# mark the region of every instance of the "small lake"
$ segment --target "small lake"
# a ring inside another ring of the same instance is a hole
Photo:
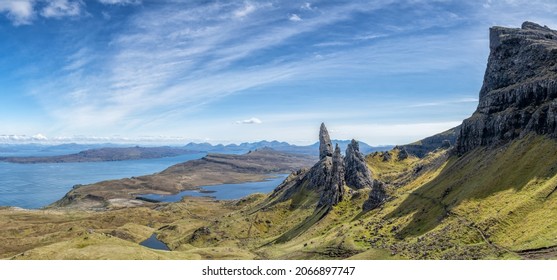
[[[198,190],[191,190],[183,191],[177,194],[171,195],[166,195],[148,194],[140,196],[142,198],[163,202],[176,202],[181,200],[183,196],[204,197],[213,197],[218,200],[229,200],[238,199],[254,193],[268,193],[272,191],[285,180],[288,174],[280,174],[275,177],[259,182],[251,182],[235,184],[226,184],[207,186],[203,186]]]
[[[157,239],[157,235],[156,234],[152,234],[149,238],[145,240],[138,244],[152,249],[162,250],[169,251],[170,251],[169,247],[164,243]]]
[[[107,180],[118,179],[151,174],[162,171],[175,164],[200,158],[206,155],[205,153],[197,153],[165,158],[119,161],[97,162],[69,163],[14,164],[14,163],[0,162],[0,206],[15,206],[25,208],[40,208],[48,205],[60,199],[77,184],[89,184]]]

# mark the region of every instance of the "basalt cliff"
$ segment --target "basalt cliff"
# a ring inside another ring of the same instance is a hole
[[[529,22],[525,22],[520,29],[516,28],[494,27],[490,28],[490,53],[482,87],[479,96],[479,106],[472,116],[464,121],[459,130],[459,135],[456,145],[456,151],[461,154],[480,146],[503,144],[531,133],[542,134],[557,136],[557,32],[544,26]]]

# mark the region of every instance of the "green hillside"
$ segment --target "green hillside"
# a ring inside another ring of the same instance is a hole
[[[283,202],[271,203],[267,195],[254,195],[235,202],[217,202],[207,199],[190,199],[154,209],[142,208],[129,208],[98,213],[82,212],[70,215],[51,210],[39,213],[3,209],[3,217],[11,217],[9,229],[1,232],[4,241],[16,235],[26,241],[21,253],[14,245],[4,257],[14,256],[18,259],[70,259],[95,258],[196,259],[200,258],[233,259],[451,259],[554,258],[557,254],[550,247],[557,245],[557,194],[557,141],[543,136],[532,135],[515,141],[496,149],[478,148],[461,157],[451,155],[450,150],[438,150],[420,159],[411,157],[401,160],[397,159],[397,150],[392,150],[390,159],[386,161],[381,153],[369,154],[366,160],[374,175],[388,183],[389,200],[382,207],[363,213],[361,208],[369,193],[368,189],[355,191],[347,189],[345,198],[326,215],[314,209],[319,196],[306,190]],[[173,252],[162,252],[142,247],[137,244],[155,231]],[[49,241],[37,237],[47,232]]]

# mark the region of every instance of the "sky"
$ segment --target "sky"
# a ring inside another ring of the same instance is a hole
[[[475,110],[489,52],[488,32],[491,25],[518,27],[527,20],[557,29],[557,2],[533,0],[482,0],[472,1],[430,0],[281,1],[79,0],[0,0],[0,143],[37,142],[41,143],[115,141],[178,143],[196,142],[231,143],[276,140],[297,144],[309,144],[317,141],[319,125],[325,122],[333,139],[357,139],[372,145],[406,144],[443,131],[459,124]]]

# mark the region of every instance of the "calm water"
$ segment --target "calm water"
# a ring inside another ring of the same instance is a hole
[[[163,195],[149,194],[141,196],[145,198],[163,202],[173,202],[180,201],[183,196],[194,196],[198,197],[203,196],[215,197],[216,199],[223,200],[238,199],[254,193],[268,193],[275,189],[289,175],[285,174],[281,174],[276,176],[276,177],[265,181],[234,184],[225,184],[209,186],[202,186],[200,190],[190,191],[184,191],[174,195]]]
[[[156,234],[152,234],[149,238],[143,241],[138,245],[141,245],[150,248],[160,250],[170,251],[170,250],[166,244],[157,239],[157,235]]]
[[[88,184],[106,180],[151,174],[161,171],[172,165],[205,156],[205,153],[199,153],[165,158],[123,161],[81,163],[59,163],[37,164],[17,164],[0,162],[0,206],[16,206],[26,208],[40,208],[50,204],[63,197],[75,184]]]

